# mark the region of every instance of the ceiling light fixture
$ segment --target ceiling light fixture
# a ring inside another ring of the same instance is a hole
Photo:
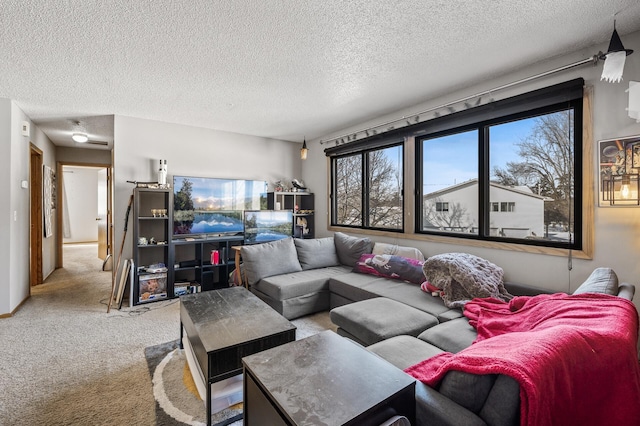
[[[89,138],[88,137],[85,133],[73,133],[72,136],[72,140],[73,140],[78,143],[84,143],[88,142]]]
[[[599,59],[604,61],[603,71],[600,79],[612,83],[622,81],[622,77],[625,63],[627,56],[633,53],[633,50],[629,49],[625,49],[617,32],[616,27],[616,22],[614,19],[614,29],[610,41],[607,53],[599,52]]]
[[[303,141],[303,143],[302,147],[300,151],[300,155],[302,160],[307,160],[308,150],[306,143],[306,136]]]

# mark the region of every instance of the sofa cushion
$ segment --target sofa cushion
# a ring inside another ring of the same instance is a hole
[[[303,270],[314,269],[332,266],[336,266],[340,264],[337,254],[333,236],[328,238],[310,239],[303,239],[295,238],[294,242],[297,253],[298,259]]]
[[[422,269],[423,262],[417,260],[394,255],[382,254],[383,255],[369,254],[362,254],[354,267],[354,272],[362,273],[380,276],[393,279],[397,279],[410,282],[419,285],[425,281],[425,278]]]
[[[401,281],[364,274],[351,273],[332,277],[330,281],[330,291],[336,295],[353,302],[367,299],[375,297],[385,297],[400,302],[438,317],[449,310],[444,304],[441,298],[434,297],[421,291],[418,286]],[[461,311],[456,309],[456,313]]]
[[[520,413],[520,387],[517,381],[510,376],[499,374],[492,388],[479,415],[488,424],[498,426],[519,425]]]
[[[253,288],[263,293],[276,300],[280,301],[304,295],[315,292],[325,291],[329,292],[329,279],[334,276],[342,275],[348,273],[349,269],[344,266],[337,266],[296,272],[265,277],[253,285]]]
[[[404,257],[418,260],[424,262],[425,259],[423,253],[419,250],[417,248],[405,246],[399,246],[395,244],[391,244],[385,243],[375,242],[373,247],[372,254],[384,254],[400,256]]]
[[[416,405],[416,425],[434,425],[438,426],[443,425],[470,426],[487,426],[488,423],[484,421],[476,414],[464,408],[441,394],[436,390],[417,380],[415,389]]]
[[[367,349],[383,358],[398,368],[403,370],[424,360],[443,352],[442,350],[424,341],[408,335],[399,335],[376,343],[367,347]]]
[[[331,309],[330,316],[332,322],[356,337],[359,341],[369,345],[394,336],[403,335],[417,336],[422,331],[437,324],[437,318],[427,313],[387,298],[374,298]]]
[[[610,268],[601,267],[595,269],[590,275],[572,294],[579,294],[591,292],[599,293],[603,293],[611,295],[618,295],[618,278],[615,272]]]
[[[368,238],[360,238],[349,236],[340,232],[336,232],[334,235],[334,241],[338,258],[341,264],[353,267],[363,253],[371,253],[373,242]]]
[[[440,393],[474,413],[478,413],[482,408],[496,379],[496,375],[490,374],[482,375],[472,374],[454,370],[450,370],[444,377],[439,387]]]
[[[426,330],[417,337],[447,352],[456,353],[470,346],[474,342],[477,337],[477,332],[469,323],[467,317],[453,319]]]
[[[251,285],[257,283],[260,279],[276,275],[294,272],[302,270],[292,238],[287,238],[281,240],[260,244],[242,246],[241,251],[244,267],[248,282]]]

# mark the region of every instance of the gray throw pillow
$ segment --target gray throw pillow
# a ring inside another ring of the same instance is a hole
[[[338,258],[341,264],[348,266],[354,267],[362,254],[367,254],[371,253],[373,246],[372,241],[368,238],[360,238],[349,236],[340,232],[336,232],[334,235],[334,242]]]
[[[611,268],[601,267],[594,270],[591,274],[572,294],[579,294],[591,292],[594,293],[603,293],[611,295],[618,295],[618,278],[615,272]]]
[[[251,285],[255,284],[263,278],[272,276],[301,271],[302,270],[292,238],[287,238],[267,243],[242,246],[241,251],[245,273],[249,284]]]
[[[303,270],[314,269],[332,266],[336,266],[340,264],[336,251],[333,237],[315,239],[294,239],[294,243],[297,251],[298,259]]]

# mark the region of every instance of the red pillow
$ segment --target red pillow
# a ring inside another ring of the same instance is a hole
[[[399,256],[383,254],[382,255],[368,254],[362,254],[352,271],[366,274],[370,274],[382,277],[402,280],[420,285],[426,280],[422,269],[423,263],[419,260],[407,258]]]

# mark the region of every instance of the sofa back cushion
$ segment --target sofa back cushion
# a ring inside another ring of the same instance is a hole
[[[579,294],[591,292],[596,293],[603,293],[611,295],[617,295],[619,282],[616,273],[610,268],[601,267],[594,270],[590,275],[572,294]]]
[[[252,285],[257,283],[260,279],[271,276],[301,271],[302,268],[298,260],[296,249],[292,238],[287,238],[267,243],[242,246],[241,251],[245,273],[249,284]]]
[[[299,262],[303,270],[307,270],[340,265],[333,237],[327,237],[316,239],[303,239],[295,238],[294,242]]]
[[[347,266],[354,267],[362,254],[371,253],[373,245],[372,241],[368,238],[360,238],[349,236],[340,232],[336,232],[334,235],[334,241],[337,254],[340,263]]]

